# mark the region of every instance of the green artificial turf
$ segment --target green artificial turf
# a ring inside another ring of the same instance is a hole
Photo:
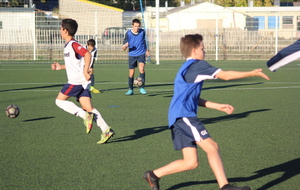
[[[82,119],[65,112],[55,105],[55,99],[61,88],[67,81],[65,71],[51,71],[50,62],[40,63],[7,63],[1,62],[0,67],[0,137],[0,190],[143,190],[151,189],[142,178],[143,172],[149,169],[155,169],[181,157],[181,152],[174,150],[167,124],[168,107],[173,93],[173,80],[182,61],[168,61],[159,65],[151,64],[146,65],[146,85],[147,95],[141,95],[136,88],[134,96],[126,96],[128,68],[127,64],[95,64],[95,87],[103,92],[91,95],[93,104],[101,113],[108,124],[115,130],[116,134],[108,143],[100,145],[96,144],[100,137],[100,131],[95,124],[90,134],[86,134]],[[198,116],[204,123],[211,136],[220,146],[221,154],[229,181],[241,185],[247,185],[256,190],[294,190],[300,187],[300,126],[300,62],[296,61],[279,69],[275,72],[270,72],[263,61],[211,61],[210,63],[225,70],[237,70],[244,71],[260,68],[270,77],[270,81],[255,77],[231,81],[211,80],[205,82],[201,97],[211,101],[232,104],[235,108],[234,113],[230,115],[214,110],[199,108]],[[205,153],[199,149],[199,167],[194,170],[163,177],[160,182],[162,190],[194,190],[199,189],[210,190],[219,189],[208,163]],[[5,108],[10,104],[19,105],[21,112],[18,118],[12,119],[5,116]],[[69,99],[75,103],[74,98]]]

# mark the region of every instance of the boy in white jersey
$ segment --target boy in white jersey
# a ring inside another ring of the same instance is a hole
[[[93,93],[100,93],[100,91],[94,87],[94,65],[95,61],[97,58],[97,48],[95,47],[96,43],[94,39],[89,39],[87,42],[86,48],[91,54],[91,60],[89,72],[91,76],[91,82],[90,91]]]
[[[251,190],[248,186],[239,187],[229,184],[227,179],[219,152],[218,144],[211,138],[203,123],[197,117],[198,106],[214,109],[230,114],[235,110],[231,105],[212,102],[200,98],[203,82],[206,80],[218,78],[224,80],[231,80],[249,77],[260,77],[269,80],[269,77],[262,72],[262,69],[256,69],[252,71],[241,72],[237,71],[224,71],[211,65],[204,60],[205,55],[202,35],[196,34],[194,35],[187,35],[181,38],[180,45],[180,50],[183,56],[187,58],[186,62],[180,68],[175,78],[174,85],[174,94],[170,105],[168,114],[169,122],[169,127],[171,130],[173,143],[175,150],[181,150],[183,157],[155,170],[149,170],[145,172],[143,177],[149,184],[152,190],[160,190],[159,181],[161,177],[172,174],[194,169],[198,166],[198,158],[197,145],[206,153],[209,164],[216,178],[218,185],[221,190]]]
[[[74,115],[80,117],[84,119],[84,123],[86,127],[86,132],[88,133],[92,130],[93,120],[96,123],[102,132],[100,136],[102,138],[96,143],[101,144],[106,142],[114,135],[114,131],[107,124],[102,117],[99,111],[92,106],[91,99],[91,95],[89,89],[90,81],[91,75],[90,77],[89,71],[91,59],[91,53],[83,47],[73,38],[77,30],[78,26],[77,22],[72,19],[64,19],[61,23],[60,31],[62,39],[64,39],[66,43],[64,49],[64,65],[54,62],[51,66],[52,70],[59,70],[66,69],[68,81],[59,93],[56,99],[56,105],[65,111]],[[76,97],[82,107],[82,109],[72,102],[66,100],[71,97]]]

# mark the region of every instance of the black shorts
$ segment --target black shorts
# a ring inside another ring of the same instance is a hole
[[[137,56],[129,56],[128,62],[129,64],[129,69],[133,69],[137,67],[138,63],[144,63],[145,65],[146,61],[145,63],[146,57],[145,59],[146,55],[144,54]]]
[[[172,140],[174,145],[174,149],[176,150],[180,150],[187,147],[193,147],[197,148],[196,142],[199,142],[210,137],[210,136],[206,129],[205,128],[203,123],[196,117],[184,117],[176,120],[176,121],[171,128],[172,136]]]

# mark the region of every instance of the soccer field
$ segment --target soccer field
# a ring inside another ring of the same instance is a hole
[[[103,92],[92,96],[93,105],[99,110],[106,121],[115,131],[116,135],[105,144],[99,145],[95,143],[100,140],[100,130],[95,125],[90,134],[86,134],[83,120],[65,112],[55,105],[55,99],[61,88],[67,81],[65,71],[51,71],[49,62],[42,63],[14,62],[8,63],[0,62],[0,109],[0,124],[1,128],[0,139],[0,190],[150,190],[149,186],[142,178],[143,171],[155,169],[181,157],[181,152],[173,149],[170,132],[167,127],[167,116],[168,108],[173,92],[173,81],[176,73],[181,65],[181,61],[160,63],[160,65],[150,64],[146,65],[146,85],[147,95],[141,95],[136,88],[134,96],[124,96],[128,88],[127,82],[128,64],[95,64],[95,87]],[[199,108],[198,117],[202,120],[213,139],[219,144],[224,165],[229,181],[238,185],[248,185],[254,190],[297,190],[300,185],[300,74],[300,61],[293,62],[272,73],[268,70],[264,61],[210,61],[211,64],[224,70],[237,70],[244,71],[260,68],[270,77],[270,81],[255,77],[231,81],[211,80],[205,82],[201,96],[204,99],[221,103],[229,103],[235,107],[234,113],[230,115],[214,110]],[[199,149],[199,167],[193,170],[163,177],[160,182],[162,190],[217,190],[218,186],[203,151]],[[18,118],[12,119],[5,116],[5,108],[10,104],[19,105],[21,112]]]

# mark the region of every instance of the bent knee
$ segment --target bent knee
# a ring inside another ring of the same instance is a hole
[[[58,107],[62,107],[62,106],[64,102],[64,100],[55,99],[55,103]]]
[[[193,162],[187,162],[186,165],[187,170],[192,170],[198,167],[199,163],[200,162],[197,161]]]
[[[219,151],[219,146],[217,142],[213,141],[212,144],[213,148],[218,151]]]
[[[213,139],[209,138],[207,139],[206,139],[202,141],[198,144],[205,152],[217,152],[219,151],[219,147],[218,145]]]

